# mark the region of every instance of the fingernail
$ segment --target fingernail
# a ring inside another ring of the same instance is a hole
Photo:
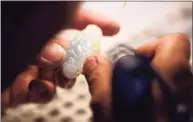
[[[42,57],[43,59],[53,63],[57,63],[61,61],[62,60],[63,60],[64,55],[65,51],[64,51],[63,47],[62,47],[59,45],[55,43],[52,43],[50,44],[46,47],[45,48],[42,53],[41,55],[41,59]]]
[[[96,57],[92,56],[93,57],[89,57],[85,63],[85,70],[88,72],[92,72],[92,71],[97,64],[97,62]]]

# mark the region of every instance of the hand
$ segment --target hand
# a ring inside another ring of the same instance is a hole
[[[19,74],[16,78],[12,86],[3,92],[2,97],[2,106],[4,110],[8,107],[17,105],[22,103],[29,102],[45,102],[50,100],[54,94],[55,92],[55,85],[53,81],[53,75],[57,76],[58,85],[62,86],[66,86],[67,83],[69,83],[69,80],[63,77],[60,73],[60,71],[56,72],[56,71],[59,65],[60,66],[63,61],[65,57],[65,49],[68,45],[68,40],[62,40],[55,38],[48,41],[48,42],[42,50],[38,57],[38,64],[40,65],[29,65],[26,69],[26,70]],[[114,35],[116,30],[118,31],[119,29],[119,24],[108,18],[98,13],[93,12],[85,9],[80,9],[75,15],[73,20],[74,20],[69,28],[81,29],[85,28],[88,24],[95,24],[99,26],[102,30],[104,35],[110,35],[108,36]],[[71,88],[72,86],[74,82],[73,81],[70,85]]]
[[[152,62],[153,67],[167,83],[171,90],[179,95],[180,99],[188,105],[192,105],[192,101],[190,95],[192,92],[189,91],[193,90],[193,76],[190,70],[189,60],[190,56],[190,43],[188,39],[184,35],[180,34],[171,34],[151,43],[143,45],[137,49],[137,53],[144,56],[150,57],[154,55]],[[99,122],[103,122],[111,121],[112,118],[111,113],[111,94],[112,90],[111,86],[112,64],[106,59],[102,57],[94,56],[96,57],[91,57],[85,62],[84,69],[84,73],[88,82],[90,91],[92,95],[91,106],[93,108],[95,117]],[[168,121],[167,108],[164,108],[164,100],[162,92],[160,88],[160,84],[157,82],[152,83],[152,93],[154,102],[156,108],[161,108],[155,110],[155,114],[156,122]],[[189,103],[185,100],[189,99]]]

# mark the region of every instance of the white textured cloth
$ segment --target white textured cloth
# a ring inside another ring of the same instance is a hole
[[[113,37],[104,37],[102,41],[102,50],[101,55],[106,56],[109,60],[114,61],[121,55],[128,52],[127,46],[131,46],[135,48],[142,44],[148,42],[153,41],[164,35],[171,33],[183,33],[187,35],[192,42],[192,3],[190,2],[140,2],[127,2],[125,9],[120,9],[122,4],[107,2],[88,2],[86,7],[92,8],[96,8],[98,10],[105,11],[109,16],[113,16],[120,19],[121,25],[121,29],[120,33]],[[3,122],[91,122],[92,113],[89,107],[89,102],[91,98],[85,78],[81,74],[77,79],[75,86],[70,90],[68,90],[57,87],[57,91],[56,95],[53,100],[46,104],[27,104],[21,105],[13,109],[7,109],[6,115],[2,118]],[[60,37],[65,36],[61,32]],[[116,8],[122,12],[118,13]]]

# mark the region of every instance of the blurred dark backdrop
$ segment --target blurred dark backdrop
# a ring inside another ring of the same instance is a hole
[[[1,1],[1,19],[2,17],[1,25],[2,25],[1,29],[2,57],[1,55],[2,63],[2,78],[1,80],[2,88],[1,92],[5,90],[5,88],[9,87],[17,75],[26,68],[27,63],[33,63],[36,55],[39,51],[45,42],[49,40],[56,32],[67,25],[72,17],[73,14],[81,2],[64,2],[66,1],[59,2],[55,2],[47,1],[43,2],[37,1],[38,2],[22,1],[18,2],[8,1]]]

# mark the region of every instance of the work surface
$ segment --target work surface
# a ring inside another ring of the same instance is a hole
[[[129,51],[127,47],[131,46],[135,48],[147,42],[153,41],[159,38],[164,35],[171,33],[183,33],[187,35],[192,42],[192,2],[182,2],[128,2],[123,10],[123,2],[89,2],[85,4],[84,3],[84,7],[91,8],[102,12],[106,14],[119,20],[121,24],[121,29],[119,33],[113,37],[104,37],[102,40],[102,50],[101,55],[105,56],[113,62],[119,57]],[[19,106],[14,109],[8,109],[7,114],[4,118],[4,122],[55,122],[91,122],[92,113],[89,107],[89,101],[91,97],[88,91],[88,87],[85,79],[83,75],[79,76],[75,85],[71,90],[68,90],[57,87],[57,93],[54,99],[47,104],[42,105],[38,104],[27,104]],[[60,33],[59,37],[63,37],[64,33]],[[50,114],[55,112],[57,114]],[[43,121],[36,121],[41,120]]]

